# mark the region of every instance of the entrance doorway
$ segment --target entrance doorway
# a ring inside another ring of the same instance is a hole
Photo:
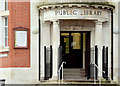
[[[70,32],[62,31],[61,30],[60,37],[61,35],[60,40],[61,43],[60,43],[62,47],[62,60],[66,62],[66,65],[65,63],[64,68],[82,68],[87,69],[87,66],[90,62],[90,32],[76,32],[68,31]]]

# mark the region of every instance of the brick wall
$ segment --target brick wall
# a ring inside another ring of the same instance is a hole
[[[30,1],[28,0],[28,2],[9,2],[8,4],[8,8],[10,13],[8,17],[8,28],[9,30],[8,29],[9,33],[8,31],[9,40],[8,38],[9,44],[9,48],[8,57],[6,57],[0,58],[1,61],[2,59],[2,66],[3,68],[12,67],[30,67]],[[22,27],[27,28],[29,29],[28,33],[29,31],[29,37],[28,48],[26,49],[14,49],[14,33],[13,28],[17,28],[18,27]]]

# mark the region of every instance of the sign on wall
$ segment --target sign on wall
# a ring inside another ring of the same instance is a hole
[[[98,20],[103,20],[108,21],[109,17],[109,11],[104,9],[96,8],[83,8],[85,7],[77,8],[71,8],[67,7],[69,8],[65,7],[67,8],[58,8],[49,10],[45,10],[43,11],[44,15],[43,13],[44,16],[41,16],[45,19],[43,20],[46,21],[57,19],[83,19]]]
[[[27,31],[15,31],[15,47],[27,47]]]
[[[62,15],[60,16],[65,15],[96,15],[101,16],[102,15],[102,11],[100,10],[86,9],[59,9],[61,10],[56,10],[55,13],[55,15],[59,16]]]
[[[29,38],[28,31],[29,29],[21,27],[16,28],[12,29],[14,30],[14,48],[28,48],[28,42]]]

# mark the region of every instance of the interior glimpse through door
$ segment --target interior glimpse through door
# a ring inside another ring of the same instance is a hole
[[[70,32],[61,32],[60,36],[61,34],[60,42],[62,43],[60,43],[62,47],[62,60],[66,62],[66,65],[63,67],[68,68],[86,68],[89,62],[86,61],[85,57],[86,58],[88,59],[86,60],[90,59],[86,57],[90,57],[85,53],[88,53],[89,49],[87,48],[90,48],[90,33],[88,32],[74,32],[68,31]],[[87,64],[85,63],[87,62]]]

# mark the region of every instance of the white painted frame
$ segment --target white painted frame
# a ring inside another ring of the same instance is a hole
[[[3,29],[4,32],[4,47],[7,48],[8,48],[8,17],[4,17],[4,29],[3,27],[4,31]],[[5,38],[7,38],[7,46],[5,43]],[[5,18],[7,18],[7,26],[5,26],[6,21]],[[6,35],[5,32],[6,31],[5,28],[7,28],[7,36],[5,36]]]

